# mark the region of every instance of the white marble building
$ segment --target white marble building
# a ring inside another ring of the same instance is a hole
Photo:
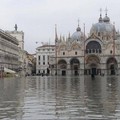
[[[50,61],[50,57],[55,57],[55,45],[43,45],[37,48],[36,49],[36,74],[50,74],[51,70],[50,69],[50,63],[49,65]]]
[[[113,75],[120,74],[120,36],[119,32],[116,31],[115,26],[115,25],[111,23],[110,19],[106,13],[104,17],[100,14],[100,16],[97,23],[92,25],[90,32],[88,37],[87,38],[83,29],[83,33],[81,30],[78,23],[78,26],[75,32],[71,35],[69,34],[68,38],[65,39],[61,37],[58,38],[57,32],[56,35],[56,39],[55,37],[56,45],[56,51],[55,58],[53,57],[54,63],[49,63],[53,66],[51,72],[52,74],[63,75],[80,75],[84,74],[91,75],[89,74],[99,75],[97,74]]]

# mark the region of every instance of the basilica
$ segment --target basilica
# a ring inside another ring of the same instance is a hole
[[[93,24],[90,30],[89,35],[90,36],[86,36],[85,31],[85,27],[83,31],[82,31],[78,23],[78,26],[75,31],[71,36],[69,33],[68,38],[60,37],[59,38],[56,30],[55,44],[56,46],[55,56],[50,58],[50,71],[52,75],[56,75],[54,74],[61,75],[88,75],[92,74],[97,75],[119,75],[120,73],[120,36],[119,31],[116,31],[115,26],[115,25],[111,23],[110,19],[106,13],[104,17],[100,14],[100,16],[97,23]]]

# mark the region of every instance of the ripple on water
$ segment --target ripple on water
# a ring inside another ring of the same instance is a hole
[[[5,79],[0,81],[0,119],[5,120],[111,120],[120,119],[120,83],[119,76],[115,77],[106,77],[108,76],[100,77],[96,77],[95,80],[91,80],[90,77],[85,76],[75,77],[62,77],[46,76],[42,77],[36,76],[38,77],[33,77],[10,79]]]

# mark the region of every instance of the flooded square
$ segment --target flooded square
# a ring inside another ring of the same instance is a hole
[[[98,76],[97,75],[93,81],[90,76],[78,76],[74,77],[66,76],[37,76],[29,77],[31,76],[24,78],[9,78],[1,79],[0,82],[0,119],[3,120],[94,120],[116,120],[120,119],[120,84],[119,77],[117,76],[101,76],[103,77]]]

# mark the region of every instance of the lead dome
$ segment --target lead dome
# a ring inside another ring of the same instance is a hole
[[[83,33],[81,31],[81,27],[80,29],[79,24],[76,30],[77,31],[73,33],[71,37],[71,40],[74,41],[81,41],[82,37],[83,37]]]
[[[112,34],[114,29],[114,25],[110,23],[110,19],[107,15],[106,13],[106,16],[102,19],[101,15],[100,14],[99,22],[92,25],[91,29],[90,30],[90,34],[96,33],[95,34],[101,33],[104,34]]]

